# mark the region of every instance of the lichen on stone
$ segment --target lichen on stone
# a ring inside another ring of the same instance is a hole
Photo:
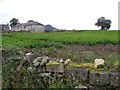
[[[50,66],[59,65],[63,63],[55,62],[49,62],[51,63],[47,63],[46,66]]]
[[[67,69],[72,68],[79,68],[80,66],[81,65],[74,63],[69,64],[66,68],[69,68]]]
[[[94,68],[94,64],[90,63],[82,63],[80,64],[73,63],[69,64],[66,68],[79,68],[88,67],[92,69]]]
[[[80,67],[87,67],[94,68],[94,64],[92,63],[82,63],[81,62]]]
[[[104,68],[94,68],[89,70],[91,71],[89,72],[99,72],[108,71]]]

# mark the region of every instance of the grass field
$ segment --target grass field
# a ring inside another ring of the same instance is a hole
[[[14,47],[28,48],[45,47],[51,47],[53,46],[57,48],[63,47],[65,45],[72,45],[77,44],[84,45],[88,45],[105,44],[116,44],[120,43],[118,40],[118,31],[80,31],[76,32],[61,32],[45,33],[3,33],[2,36],[2,45],[4,48],[9,47],[7,48]]]

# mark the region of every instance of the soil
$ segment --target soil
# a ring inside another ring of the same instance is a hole
[[[86,63],[84,62],[90,63],[88,62],[93,62],[95,58],[101,58],[107,60],[111,60],[115,59],[113,60],[118,60],[119,51],[119,47],[120,45],[114,45],[111,44],[107,45],[96,45],[92,46],[78,45],[68,45],[63,48],[59,49],[58,49],[55,51],[60,54],[55,55],[58,56],[63,57],[65,59],[69,58],[75,61],[75,62],[79,62]]]
[[[60,49],[63,50],[68,50],[66,51],[70,50],[73,50],[77,52],[85,52],[89,51],[93,52],[97,54],[104,53],[118,53],[120,46],[120,45],[115,45],[109,44],[107,45],[96,45],[92,46],[78,45],[69,45],[65,46],[65,49]]]

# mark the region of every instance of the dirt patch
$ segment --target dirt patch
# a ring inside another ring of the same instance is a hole
[[[118,53],[118,52],[120,45],[114,45],[111,44],[107,45],[96,45],[92,46],[78,45],[69,45],[65,46],[65,49],[60,49],[63,50],[69,50],[77,52],[85,52],[89,51],[93,52],[97,54],[98,52],[98,54],[102,53],[100,54],[105,53]]]
[[[100,58],[107,60],[118,60],[118,55],[119,45],[114,45],[110,44],[108,45],[97,45],[93,46],[77,45],[68,45],[63,48],[59,49],[58,49],[55,51],[59,54],[56,55],[64,58],[66,59],[69,58],[75,61],[80,62],[86,63],[87,62],[92,62],[95,60],[93,59]]]

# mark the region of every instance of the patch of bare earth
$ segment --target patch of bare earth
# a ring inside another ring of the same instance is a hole
[[[75,51],[75,52],[87,52],[87,51],[93,52],[97,54],[103,54],[103,53],[118,53],[119,47],[120,47],[120,45],[112,45],[112,44],[108,44],[108,45],[94,45],[94,46],[85,46],[85,45],[67,45],[67,46],[65,46],[65,49],[63,49],[63,50],[71,50],[71,51]],[[62,50],[62,49],[61,50]]]
[[[96,45],[92,46],[78,45],[68,45],[63,48],[59,49],[57,49],[57,51],[59,54],[57,55],[66,59],[67,58],[69,58],[77,62],[84,62],[82,63],[87,62],[93,62],[95,58],[102,58],[106,60],[118,60],[118,54],[119,46],[117,45],[107,44],[109,45]]]

